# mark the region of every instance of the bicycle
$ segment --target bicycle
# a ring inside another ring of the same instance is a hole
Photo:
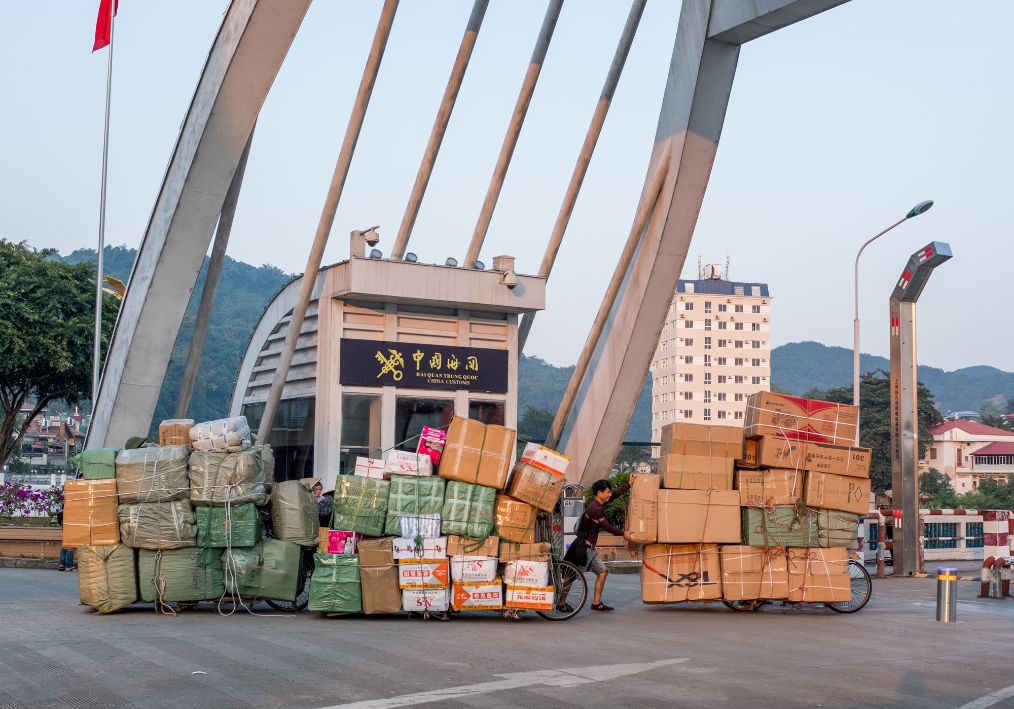
[[[849,601],[828,602],[823,604],[833,611],[840,613],[855,613],[862,609],[869,601],[872,596],[872,580],[863,563],[855,557],[851,551],[847,566],[850,579],[851,597]],[[722,603],[732,610],[745,612],[756,611],[773,601],[760,599],[752,599],[731,601],[723,599]]]

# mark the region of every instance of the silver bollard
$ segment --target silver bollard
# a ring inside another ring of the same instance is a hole
[[[952,567],[938,568],[937,579],[937,594],[936,617],[937,622],[951,623],[956,621],[957,597],[957,569]]]

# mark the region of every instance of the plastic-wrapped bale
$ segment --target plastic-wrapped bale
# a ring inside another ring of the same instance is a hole
[[[80,468],[82,478],[88,480],[115,479],[115,461],[120,449],[114,448],[102,448],[82,451],[71,459]]]
[[[368,536],[383,536],[387,516],[390,485],[389,481],[357,476],[339,475],[336,481],[333,504],[333,514],[331,528],[340,530],[359,532]]]
[[[310,582],[310,593],[308,607],[309,611],[330,612],[361,612],[363,608],[358,555],[319,554],[314,554],[315,566]]]
[[[213,548],[236,547],[252,547],[261,539],[262,526],[260,513],[252,503],[233,505],[225,507],[195,507],[197,530],[197,546]]]
[[[210,452],[237,452],[245,450],[251,446],[251,432],[245,416],[239,416],[198,423],[192,427],[189,432],[190,445],[195,451]]]
[[[446,486],[444,501],[441,513],[441,530],[444,535],[457,535],[474,539],[484,539],[493,533],[494,525],[494,508],[497,489],[455,481],[449,481]]]
[[[151,503],[121,504],[118,509],[118,515],[120,526],[120,536],[123,543],[132,548],[155,550],[176,549],[195,546],[197,541],[197,528],[193,508],[186,499],[167,503]]]
[[[217,549],[191,547],[183,549],[160,551],[141,550],[138,559],[138,583],[141,600],[147,602],[191,602],[220,599],[224,592],[224,577],[221,563],[222,551]]]
[[[852,513],[833,510],[818,509],[812,511],[816,514],[818,537],[818,545],[825,548],[842,547],[854,551],[858,549],[858,535],[859,515]]]
[[[226,588],[230,593],[246,600],[257,598],[283,600],[294,602],[305,581],[301,567],[302,548],[295,543],[272,539],[264,539],[252,548],[227,550],[222,556],[222,564],[225,572]]]
[[[113,546],[87,546],[79,549],[77,555],[79,574],[80,603],[91,607],[101,614],[110,613],[132,604],[137,601],[137,570],[134,551],[125,545],[120,544]]]
[[[190,456],[189,477],[191,502],[196,505],[214,505],[223,506],[228,502],[234,504],[253,503],[261,507],[268,502],[268,485],[273,478],[274,468],[273,451],[268,444],[237,453],[195,452]]]
[[[136,449],[121,450],[116,458],[116,478],[120,504],[168,502],[187,499],[190,494],[187,476],[187,469],[189,450],[183,446],[150,447]]]
[[[446,480],[438,477],[421,477],[402,475],[391,475],[390,490],[387,508],[387,517],[384,533],[397,536],[402,533],[401,518],[422,515],[439,515],[443,506]]]
[[[271,515],[273,532],[276,538],[306,546],[318,545],[320,528],[316,502],[311,492],[297,479],[273,484],[271,492]]]
[[[816,516],[813,510],[793,505],[768,508],[742,508],[743,527],[742,532],[742,544],[755,547],[787,546],[800,547],[818,547],[818,536]]]

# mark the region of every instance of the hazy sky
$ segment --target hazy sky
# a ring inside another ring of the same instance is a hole
[[[952,370],[981,363],[1014,370],[1009,288],[1010,186],[1014,161],[1013,45],[988,29],[1014,23],[1014,3],[999,0],[962,4],[946,0],[853,0],[845,5],[744,46],[717,159],[683,277],[696,277],[696,253],[707,263],[731,260],[732,279],[768,282],[773,296],[773,344],[807,340],[852,347],[852,264],[859,245],[923,199],[937,200],[930,213],[900,227],[865,251],[862,264],[863,351],[886,356],[888,344],[887,298],[910,253],[932,240],[949,242],[956,257],[936,271],[919,304],[920,361]],[[0,2],[3,107],[0,117],[0,237],[66,252],[96,245],[106,52],[90,53],[98,0]],[[302,272],[382,3],[317,0],[308,14],[261,113],[229,250],[235,259]],[[558,365],[575,361],[632,220],[654,134],[680,3],[651,0],[645,13],[579,202],[526,351]],[[226,7],[224,0],[122,0],[116,27],[107,244],[139,246],[189,101]],[[630,4],[620,1],[571,0],[565,5],[481,258],[507,252],[518,257],[518,272],[536,272]],[[380,223],[384,254],[391,248],[472,2],[404,0],[399,10],[324,263],[346,258],[348,230]],[[545,10],[545,2],[492,0],[410,247],[426,263],[464,255]]]

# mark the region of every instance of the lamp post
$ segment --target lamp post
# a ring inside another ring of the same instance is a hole
[[[868,245],[904,222],[928,211],[935,203],[931,200],[926,200],[917,204],[902,218],[863,243],[856,255],[854,273],[854,331],[853,354],[853,403],[857,408],[860,404],[860,342],[859,335],[860,331],[859,310],[859,260],[863,251]],[[859,429],[857,424],[856,435],[856,445],[859,445]]]

